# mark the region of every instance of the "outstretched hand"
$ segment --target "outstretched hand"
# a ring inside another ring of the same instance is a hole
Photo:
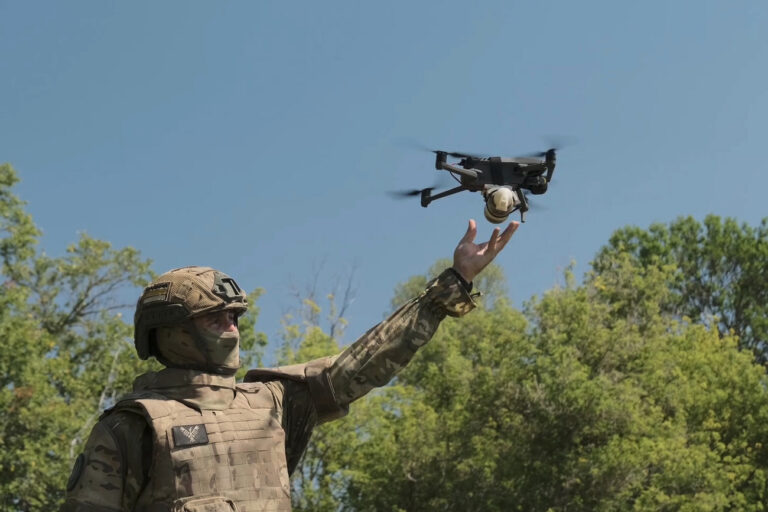
[[[468,282],[473,281],[476,275],[486,267],[502,250],[519,226],[518,222],[512,221],[501,234],[499,226],[494,229],[489,241],[479,244],[473,243],[477,233],[476,222],[470,218],[466,233],[459,242],[454,252],[453,268]]]

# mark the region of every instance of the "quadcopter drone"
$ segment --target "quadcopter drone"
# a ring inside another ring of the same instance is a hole
[[[493,223],[503,223],[510,214],[516,211],[520,212],[521,222],[525,222],[525,215],[529,208],[529,203],[523,189],[535,195],[544,194],[547,190],[556,165],[556,147],[546,151],[522,157],[493,157],[471,154],[438,150],[432,150],[436,154],[435,169],[448,171],[460,185],[456,187],[434,195],[431,194],[435,187],[396,193],[401,196],[421,196],[421,207],[426,207],[433,201],[465,190],[482,193],[486,205],[484,213],[487,220]],[[460,159],[458,163],[448,163],[448,157]]]

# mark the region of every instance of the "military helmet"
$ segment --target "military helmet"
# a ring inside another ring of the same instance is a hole
[[[134,318],[134,340],[137,352],[141,359],[146,359],[151,355],[150,338],[151,331],[159,327],[169,327],[185,323],[192,317],[208,313],[225,310],[234,310],[238,315],[244,313],[247,308],[246,295],[231,277],[210,267],[191,266],[176,269],[166,272],[151,282],[144,290],[138,301]]]

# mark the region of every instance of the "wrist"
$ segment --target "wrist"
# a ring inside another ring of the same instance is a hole
[[[424,295],[420,298],[426,303],[432,303],[434,311],[442,311],[445,315],[453,317],[461,317],[476,307],[473,296],[467,288],[463,281],[464,278],[453,268],[447,268],[431,282],[428,285]]]
[[[465,289],[469,292],[471,291],[473,286],[472,284],[472,280],[467,278],[465,273],[453,266],[450,269],[456,276],[459,280]]]

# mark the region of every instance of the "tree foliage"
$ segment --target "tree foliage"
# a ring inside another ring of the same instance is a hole
[[[646,230],[636,227],[627,227],[616,231],[594,260],[593,267],[597,273],[609,272],[612,266],[625,255],[638,267],[646,268],[656,266],[670,265],[676,270],[669,276],[668,285],[672,292],[663,305],[664,312],[680,317],[687,317],[696,322],[715,325],[724,336],[733,332],[742,348],[753,351],[758,361],[765,363],[768,358],[768,288],[765,284],[768,280],[768,219],[764,219],[759,226],[753,227],[730,218],[723,219],[710,214],[701,223],[690,217],[681,217],[667,225],[659,223],[653,224]]]
[[[3,284],[0,288],[0,366],[3,370],[0,402],[5,413],[0,421],[0,492],[5,510],[38,510],[54,508],[61,500],[72,461],[101,410],[112,403],[118,394],[130,388],[131,379],[147,364],[138,361],[129,342],[132,328],[120,317],[124,306],[117,299],[124,288],[140,286],[150,277],[149,262],[140,258],[138,251],[130,248],[115,249],[108,243],[94,239],[85,234],[60,257],[51,257],[37,250],[40,231],[11,189],[19,179],[12,167],[5,163],[0,168],[0,222],[2,226],[0,245]]]
[[[390,386],[355,404],[348,419],[320,427],[304,465],[322,465],[323,471],[314,473],[312,492],[297,487],[297,510],[542,510],[561,511],[570,510],[764,510],[768,464],[764,426],[768,420],[768,395],[765,374],[748,353],[739,350],[736,336],[722,334],[712,325],[666,313],[676,291],[668,286],[680,270],[673,264],[639,265],[630,253],[617,253],[579,286],[568,270],[564,285],[530,301],[522,312],[511,307],[503,297],[461,319],[446,319],[434,338]],[[428,276],[418,276],[396,289],[396,295],[422,287]]]

